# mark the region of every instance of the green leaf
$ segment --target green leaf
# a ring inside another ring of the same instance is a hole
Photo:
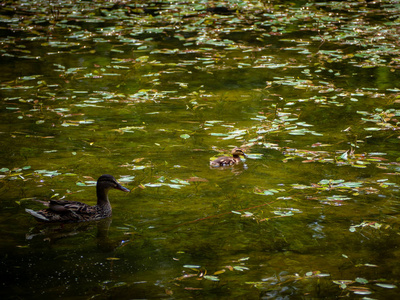
[[[294,215],[292,211],[273,211],[274,214],[277,215],[284,217],[288,216],[292,216]]]
[[[144,184],[144,186],[149,187],[160,187],[164,184],[160,183],[146,183],[148,184]]]
[[[255,159],[261,159],[263,156],[263,154],[250,153],[252,154],[248,154],[247,153],[246,158]]]
[[[369,281],[363,278],[358,277],[354,280],[359,283],[365,284],[369,283],[367,282]]]
[[[202,266],[196,265],[183,265],[184,269],[185,268],[197,269],[201,267]]]
[[[164,185],[166,185],[170,187],[170,188],[179,189],[184,185],[176,184],[169,184],[165,183]]]
[[[382,128],[372,127],[366,127],[368,128],[363,128],[367,131],[380,131],[381,129]]]
[[[360,182],[346,182],[342,184],[344,185],[343,186],[354,188],[360,187],[364,184]]]
[[[141,170],[146,168],[146,166],[133,166],[131,170]]]
[[[262,193],[265,195],[273,195],[274,193],[270,191],[267,190]]]
[[[330,180],[329,180],[324,179],[319,182],[319,183],[323,185],[326,185],[330,183]]]
[[[229,136],[229,134],[219,133],[212,133],[209,135],[216,136],[225,137]]]
[[[232,268],[238,271],[243,271],[248,270],[250,269],[244,266],[235,266]]]
[[[397,286],[392,284],[376,283],[377,286],[384,288],[393,289],[393,288],[397,288]]]
[[[134,181],[135,176],[131,175],[133,176],[123,176],[118,180],[121,182],[128,182],[126,183]]]
[[[188,134],[183,134],[179,136],[183,139],[187,139],[190,138],[190,135]]]
[[[319,273],[315,275],[318,277],[327,277],[332,276],[330,274],[326,273]]]
[[[204,278],[211,281],[219,281],[219,278],[217,276],[209,275],[205,275]]]
[[[345,160],[349,159],[348,158],[348,151],[344,152],[339,158]]]

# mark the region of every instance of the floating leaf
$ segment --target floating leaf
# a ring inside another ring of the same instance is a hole
[[[190,183],[188,181],[184,180],[177,179],[174,179],[170,181],[176,184],[185,185],[190,185]]]
[[[229,134],[219,133],[212,133],[209,135],[216,136],[225,137],[229,136]]]
[[[135,170],[141,170],[146,168],[146,166],[134,166],[130,169]]]
[[[183,134],[179,136],[183,139],[187,139],[190,138],[190,135],[188,134]]]
[[[354,188],[357,188],[362,186],[364,184],[360,182],[346,182],[342,184],[344,185],[343,186]]]
[[[250,269],[244,266],[233,266],[233,270],[234,269],[238,271],[243,271],[248,270]]]
[[[263,156],[263,154],[260,154],[253,153],[249,154],[246,154],[246,158],[253,159],[261,159]]]
[[[288,216],[292,216],[294,215],[292,211],[273,211],[274,214],[277,215],[284,217]]]
[[[270,191],[267,190],[262,193],[265,195],[273,195],[274,193]]]
[[[319,273],[315,275],[318,277],[327,277],[332,276],[330,274],[326,273]]]
[[[201,267],[202,266],[196,265],[183,265],[184,269],[185,268],[197,269]]]
[[[372,127],[366,127],[368,128],[363,128],[367,131],[380,131],[381,129],[382,128]]]
[[[355,281],[359,283],[366,284],[368,283],[368,279],[367,281],[366,279],[357,277],[355,280]]]
[[[211,281],[219,281],[219,278],[217,276],[209,275],[204,275],[203,278],[204,278]]]
[[[360,287],[349,287],[347,288],[355,294],[362,295],[368,295],[372,293],[368,288]]]
[[[378,267],[378,265],[373,264],[369,264],[368,263],[364,264],[364,266],[371,267]]]
[[[135,176],[123,176],[118,180],[121,182],[130,182],[134,181]]]
[[[391,289],[396,288],[397,288],[397,286],[392,284],[378,283],[374,284],[380,287],[385,288]]]
[[[179,189],[184,185],[174,184],[169,184],[165,183],[164,185],[171,187],[169,188]]]
[[[212,120],[210,121],[205,121],[205,123],[214,124],[224,122],[220,120]]]
[[[144,184],[144,186],[149,187],[160,187],[164,184],[160,183],[152,183],[154,184],[150,183],[146,183],[148,184]]]

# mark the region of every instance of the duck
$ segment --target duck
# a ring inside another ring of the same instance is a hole
[[[112,209],[108,197],[109,190],[116,189],[125,192],[129,192],[131,191],[120,184],[117,181],[113,176],[107,174],[99,177],[96,184],[97,200],[97,205],[91,206],[85,203],[75,201],[59,200],[51,200],[43,203],[49,208],[43,210],[35,211],[31,209],[25,209],[25,211],[34,217],[37,221],[51,223],[58,222],[67,223],[91,221],[98,220],[112,216]]]
[[[220,157],[210,162],[210,165],[213,167],[229,166],[239,164],[241,161],[240,155],[245,156],[247,156],[246,155],[243,150],[243,149],[236,147],[231,151],[232,157],[228,157],[224,156],[225,157]]]

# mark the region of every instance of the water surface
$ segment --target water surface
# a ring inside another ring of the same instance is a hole
[[[229,8],[225,2],[215,2],[220,9],[211,9],[204,0],[189,4],[174,1],[149,4],[116,5],[106,2],[20,2],[5,5],[1,10],[1,87],[0,155],[1,297],[7,299],[41,299],[45,298],[84,299],[175,299],[306,299],[343,297],[385,299],[394,298],[399,284],[398,246],[399,178],[399,59],[397,23],[398,6],[391,2],[294,2],[270,3],[234,1]],[[42,209],[33,199],[67,199],[96,204],[94,182],[101,174],[111,174],[133,191],[129,194],[110,191],[113,213],[112,219],[83,224],[45,225],[37,223],[24,209]],[[249,156],[242,165],[224,169],[209,168],[210,158],[229,154],[234,146],[243,147]]]

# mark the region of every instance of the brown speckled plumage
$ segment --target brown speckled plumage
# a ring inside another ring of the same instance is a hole
[[[90,221],[103,219],[111,216],[112,210],[108,197],[108,193],[110,189],[117,189],[128,193],[130,190],[120,185],[112,175],[102,175],[98,180],[96,185],[97,197],[97,203],[94,207],[84,203],[74,201],[58,200],[51,200],[46,204],[49,208],[38,211],[34,211],[30,209],[25,210],[39,221],[46,222],[61,222],[65,223]]]
[[[227,166],[229,166],[237,164],[240,162],[241,162],[240,155],[245,156],[245,155],[244,151],[240,148],[237,148],[237,147],[232,150],[232,157],[220,157],[210,162],[210,165],[214,167]]]

